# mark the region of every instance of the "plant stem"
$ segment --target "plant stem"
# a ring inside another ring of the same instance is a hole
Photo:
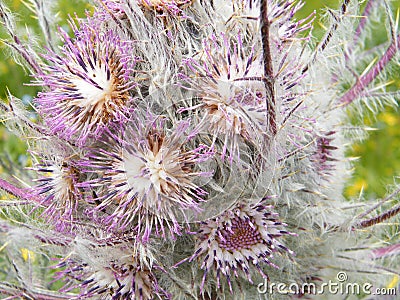
[[[360,222],[355,225],[354,228],[363,228],[370,227],[377,224],[381,223],[395,216],[400,213],[400,204],[388,211],[373,218],[366,220]]]
[[[267,0],[261,0],[260,15],[261,31],[262,47],[263,51],[264,71],[264,83],[266,91],[267,111],[270,128],[271,132],[274,137],[277,131],[275,106],[276,104],[275,98],[274,79],[271,51],[269,41],[269,36],[270,22],[268,18],[268,7]]]
[[[390,200],[396,196],[400,193],[400,188],[393,192],[393,193],[386,197],[382,200],[373,206],[369,209],[358,216],[356,217],[359,219],[363,218],[364,217],[375,210],[386,202]]]
[[[15,196],[16,197],[26,200],[31,200],[36,202],[40,202],[40,199],[34,195],[32,193],[30,190],[17,187],[14,185],[2,179],[0,179],[0,189],[2,189],[8,193]]]
[[[377,258],[385,257],[393,255],[396,255],[400,253],[400,244],[395,244],[393,245],[392,245],[377,249],[374,249],[372,252],[372,257],[376,259]]]
[[[394,56],[397,53],[398,49],[397,45],[400,41],[400,33],[395,40],[391,44],[379,61],[373,66],[371,70],[364,75],[359,78],[353,87],[349,90],[340,98],[339,102],[343,105],[347,105],[353,102],[370,83],[381,73],[384,68]]]
[[[362,32],[363,32],[367,23],[368,18],[371,13],[373,6],[373,5],[375,1],[373,0],[369,0],[366,5],[362,16],[358,25],[356,29],[355,34],[353,41],[353,44],[356,44],[358,41]]]

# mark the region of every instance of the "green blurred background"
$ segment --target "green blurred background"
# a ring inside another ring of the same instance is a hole
[[[387,191],[387,186],[393,183],[400,167],[400,132],[398,128],[400,124],[400,115],[394,108],[388,108],[376,116],[366,115],[364,121],[368,126],[378,129],[370,132],[369,139],[352,145],[348,151],[348,156],[360,158],[354,162],[354,175],[349,181],[345,192],[346,196],[350,198],[358,196],[362,189],[366,198],[383,197]],[[17,97],[23,100],[26,105],[30,104],[38,89],[34,87],[26,85],[31,80],[22,67],[16,64],[5,44],[0,40],[0,93],[1,101],[7,101],[7,90]],[[4,158],[7,152],[13,162],[25,166],[29,165],[29,160],[26,154],[26,144],[7,131],[4,127],[0,126],[0,158]],[[22,0],[5,0],[6,5],[14,12],[19,20],[20,32],[24,33],[25,26],[35,35],[40,36],[40,31],[33,13],[24,4]],[[314,23],[314,36],[319,39],[323,34],[325,29],[319,20],[325,7],[337,8],[340,1],[336,0],[307,1],[298,17],[304,17],[313,11],[317,10],[317,17]],[[78,16],[84,16],[85,9],[90,9],[89,5],[82,1],[58,0],[56,6],[58,13],[59,25],[68,28],[65,20],[76,12]],[[395,78],[390,88],[399,90],[400,86],[398,78]],[[0,39],[8,38],[3,28],[0,28]],[[386,33],[382,34],[377,33],[373,35],[380,38],[386,38]],[[399,7],[400,1],[394,1],[394,7]],[[371,41],[371,44],[382,42],[376,39]]]

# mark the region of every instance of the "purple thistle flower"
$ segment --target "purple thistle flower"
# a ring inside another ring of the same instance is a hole
[[[237,278],[239,276],[238,271],[240,269],[251,283],[251,266],[252,264],[265,279],[269,277],[264,272],[262,264],[277,268],[270,260],[276,252],[287,252],[292,255],[295,254],[281,243],[278,238],[285,235],[297,235],[283,229],[286,224],[279,221],[278,214],[273,212],[273,206],[264,204],[265,198],[258,203],[254,205],[239,205],[232,210],[227,211],[214,219],[202,223],[198,233],[199,241],[190,260],[191,261],[198,257],[203,260],[200,268],[204,270],[203,280],[201,286],[201,290],[203,290],[205,280],[207,276],[212,270],[216,271],[217,285],[220,289],[220,274],[224,275],[227,279],[231,291],[232,291],[231,280],[232,271]]]
[[[199,202],[203,202],[206,191],[196,184],[196,180],[200,177],[209,177],[212,173],[202,171],[196,165],[208,159],[213,154],[205,146],[200,145],[195,148],[191,148],[187,145],[189,138],[186,134],[190,123],[183,121],[171,130],[166,129],[166,120],[157,120],[147,125],[142,124],[137,120],[135,130],[131,128],[124,133],[124,140],[122,140],[109,151],[101,150],[96,154],[92,154],[90,165],[104,172],[103,177],[91,183],[93,187],[107,184],[107,189],[97,197],[101,203],[95,210],[111,209],[110,215],[104,219],[105,223],[109,224],[113,227],[125,228],[135,221],[137,231],[142,237],[143,242],[147,241],[154,227],[157,234],[165,235],[165,226],[167,226],[171,234],[180,234],[181,230],[180,221],[187,222],[185,210],[189,210],[192,214],[200,211]]]
[[[173,16],[183,16],[183,9],[188,6],[192,4],[193,0],[136,0],[137,5],[144,11],[157,13],[158,16],[166,16],[167,14]],[[114,13],[119,16],[126,17],[123,1],[117,0],[103,0],[104,5]]]
[[[44,174],[44,176],[36,180],[39,183],[34,190],[36,194],[44,198],[40,201],[39,205],[45,207],[44,213],[54,222],[57,229],[61,231],[69,229],[74,219],[74,215],[77,210],[79,201],[83,199],[82,191],[79,190],[77,186],[80,179],[80,172],[77,166],[75,166],[71,157],[63,159],[53,157],[52,159],[44,159],[42,163],[39,164],[33,169]]]
[[[137,0],[138,5],[139,5],[146,9],[150,10],[154,10],[159,13],[163,13],[168,12],[173,15],[176,16],[181,15],[182,11],[182,7],[183,8],[189,5],[194,1],[192,0]]]
[[[119,16],[125,15],[122,2],[119,0],[101,0],[102,4],[106,7],[108,11],[113,13],[112,14]],[[105,13],[106,11],[101,10],[97,13]]]
[[[146,266],[140,262],[134,251],[127,246],[119,247],[114,245],[112,246],[104,246],[103,249],[98,249],[88,258],[84,262],[78,261],[73,258],[67,258],[56,266],[63,269],[56,274],[57,278],[62,280],[65,284],[60,290],[65,293],[74,289],[79,289],[79,295],[75,299],[106,299],[121,300],[132,299],[142,300],[155,299],[155,296],[161,299],[165,299],[169,296],[159,287],[155,276],[148,266]],[[86,241],[79,241],[82,243],[77,249],[83,246],[83,249],[76,251],[88,251]],[[118,253],[119,255],[110,256],[111,253]],[[84,254],[86,257],[89,253]],[[132,251],[130,254],[128,249]]]
[[[64,43],[61,56],[51,51],[43,56],[51,63],[43,68],[48,73],[40,76],[41,80],[39,84],[49,88],[49,91],[41,92],[36,100],[40,112],[45,119],[51,132],[69,140],[76,141],[80,144],[84,144],[88,138],[98,136],[113,122],[120,122],[126,119],[128,102],[131,98],[129,91],[135,84],[131,77],[135,60],[132,61],[130,44],[121,40],[119,36],[112,30],[98,30],[97,26],[93,21],[86,24],[80,21],[78,29],[71,21],[70,23],[76,37],[73,41],[61,28],[60,33]]]
[[[202,55],[196,61],[194,58],[186,60],[187,75],[180,75],[189,85],[189,89],[194,90],[199,101],[192,106],[180,110],[199,110],[200,116],[197,127],[197,131],[207,131],[213,135],[213,144],[220,136],[223,144],[221,154],[224,158],[228,150],[230,160],[239,156],[241,140],[256,145],[262,142],[263,133],[266,129],[266,105],[264,87],[261,80],[262,74],[262,63],[258,52],[254,48],[248,49],[243,45],[240,34],[236,39],[229,39],[223,35],[220,39],[213,37],[205,41]]]

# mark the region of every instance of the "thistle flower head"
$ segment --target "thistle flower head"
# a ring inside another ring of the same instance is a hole
[[[128,264],[120,265],[114,264],[108,268],[98,269],[100,270],[87,269],[86,278],[80,286],[82,291],[79,297],[84,298],[99,297],[103,295],[110,295],[114,299],[138,299],[142,300],[153,299],[153,291],[155,283],[155,276],[148,270],[143,270],[138,266],[134,264]],[[71,268],[77,268],[77,266]],[[75,270],[71,270],[72,273]]]
[[[40,182],[35,188],[35,192],[43,198],[40,204],[45,207],[45,214],[49,216],[59,230],[64,230],[70,227],[74,218],[74,214],[77,210],[79,201],[81,201],[83,196],[81,191],[77,188],[80,178],[80,171],[71,158],[61,158],[45,159],[33,168],[44,175],[35,181]]]
[[[155,225],[157,234],[165,235],[165,223],[172,235],[180,233],[180,221],[185,221],[186,217],[185,210],[189,210],[191,213],[200,211],[199,202],[203,201],[206,191],[196,184],[196,179],[203,176],[211,176],[209,172],[202,171],[197,164],[207,160],[212,154],[207,147],[200,145],[195,148],[189,148],[187,144],[190,135],[186,134],[190,123],[182,121],[175,128],[167,129],[165,121],[155,121],[147,126],[137,123],[136,129],[128,129],[121,143],[109,151],[101,151],[96,158],[96,162],[93,166],[104,170],[104,175],[99,182],[108,185],[107,192],[99,197],[100,203],[98,210],[111,207],[112,214],[104,220],[114,226],[126,227],[131,223],[137,224],[136,228],[146,242]]]
[[[80,29],[71,24],[76,36],[74,40],[60,29],[64,44],[61,56],[51,52],[44,57],[49,61],[49,65],[44,67],[48,74],[41,75],[41,84],[49,89],[41,93],[36,100],[40,113],[44,116],[51,132],[69,140],[76,141],[83,145],[88,137],[95,137],[102,133],[105,127],[111,126],[111,122],[119,122],[127,117],[127,103],[131,97],[129,91],[134,85],[134,80],[130,79],[134,63],[133,59],[128,60],[130,46],[127,42],[123,42],[115,32],[111,29],[100,31],[93,21],[88,24],[80,22]]]
[[[194,0],[136,0],[135,2],[140,9],[145,12],[151,12],[158,17],[172,16],[173,17],[185,17],[183,9],[190,5]],[[127,16],[125,11],[124,2],[120,0],[105,0],[101,2],[103,2],[107,9],[117,16],[122,17],[122,19],[126,19]]]
[[[251,267],[254,266],[263,277],[268,278],[263,268],[263,264],[270,267],[279,268],[269,260],[272,258],[274,253],[288,252],[290,254],[294,253],[283,245],[278,239],[285,235],[294,235],[283,228],[287,225],[279,221],[277,214],[273,212],[273,207],[264,203],[265,199],[254,205],[239,205],[232,210],[226,212],[214,219],[201,223],[198,235],[199,241],[193,256],[191,257],[191,261],[198,257],[202,262],[201,267],[204,271],[203,280],[201,288],[202,290],[206,278],[211,271],[215,271],[218,288],[220,287],[220,274],[224,275],[227,279],[229,286],[232,292],[231,281],[232,272],[237,277],[239,276],[238,271],[241,271],[251,283]]]
[[[171,14],[176,16],[181,15],[182,11],[182,7],[183,8],[189,5],[194,1],[192,0],[137,0],[138,4],[148,10],[153,10],[159,13],[163,13],[167,12]]]
[[[101,14],[106,13],[108,13],[108,15],[111,13],[115,16],[122,18],[126,18],[126,15],[123,6],[123,2],[120,1],[122,0],[102,0],[102,4],[105,6],[107,11],[101,10],[99,10],[98,15],[99,13],[101,18]],[[102,17],[106,18],[108,17],[104,16]]]
[[[96,249],[94,253],[83,262],[72,258],[65,259],[57,266],[64,269],[57,274],[57,277],[63,280],[65,284],[61,290],[65,292],[74,289],[79,289],[80,292],[76,299],[99,298],[120,300],[131,299],[145,300],[158,298],[163,299],[168,296],[159,287],[155,276],[148,266],[141,264],[139,258],[140,254],[134,251],[129,245],[123,243],[119,245],[104,245],[102,249]],[[89,242],[82,240],[75,240],[76,252],[87,251],[94,245]],[[87,256],[89,254],[84,252],[83,256]]]
[[[262,80],[262,67],[259,55],[254,48],[246,49],[241,40],[241,36],[231,40],[222,35],[221,39],[214,37],[205,41],[202,55],[196,59],[186,60],[187,75],[182,75],[189,85],[189,89],[194,89],[198,102],[184,110],[200,110],[200,119],[198,129],[210,132],[214,137],[214,141],[218,136],[223,140],[222,157],[228,152],[231,159],[239,154],[240,139],[255,145],[262,140],[262,135],[266,128],[266,117],[265,94]]]

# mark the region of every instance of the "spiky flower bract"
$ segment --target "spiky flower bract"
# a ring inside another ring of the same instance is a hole
[[[190,0],[138,0],[138,4],[149,10],[154,10],[160,13],[164,12],[171,13],[175,15],[179,15],[182,12],[181,7],[183,7],[188,5],[192,2],[194,1]]]
[[[173,128],[168,128],[168,120],[163,118],[155,119],[148,115],[148,121],[142,123],[135,121],[130,124],[133,126],[124,130],[123,137],[112,149],[105,151],[100,149],[99,153],[91,156],[94,160],[93,167],[102,170],[105,174],[93,184],[100,187],[104,192],[100,191],[98,196],[101,203],[95,210],[101,211],[105,209],[111,213],[103,221],[116,228],[135,227],[143,241],[147,241],[154,230],[157,235],[165,236],[166,230],[173,234],[181,234],[181,222],[188,222],[185,210],[194,213],[202,211],[199,205],[205,198],[208,193],[195,182],[198,177],[211,177],[211,173],[200,170],[201,163],[207,160],[213,154],[206,146],[200,145],[195,148],[190,148],[189,122],[182,121]]]
[[[54,158],[51,160],[44,159],[42,163],[38,164],[35,169],[45,175],[37,180],[39,184],[35,188],[36,193],[44,198],[39,204],[40,205],[45,207],[44,211],[60,228],[58,229],[62,231],[73,224],[74,215],[76,215],[79,202],[83,200],[82,191],[78,188],[80,173],[78,167],[74,165],[72,156],[64,159]]]
[[[231,291],[232,291],[231,280],[234,274],[238,278],[240,270],[242,272],[241,276],[246,278],[251,282],[251,268],[255,268],[264,278],[268,278],[268,272],[263,271],[264,265],[271,267],[279,268],[271,261],[274,253],[284,252],[293,253],[279,241],[280,236],[293,234],[284,229],[285,224],[280,221],[277,214],[273,212],[273,207],[265,204],[265,198],[257,203],[252,205],[239,205],[231,210],[226,211],[215,219],[204,222],[200,225],[200,229],[198,233],[199,239],[199,243],[195,248],[195,252],[190,261],[196,258],[200,258],[201,264],[200,268],[204,270],[202,287],[207,276],[213,276],[209,274],[214,271],[217,282],[217,287],[220,288],[220,278],[221,274],[226,277]]]
[[[121,40],[114,30],[110,29],[100,30],[94,22],[87,24],[80,22],[78,27],[70,22],[76,38],[72,39],[60,28],[60,33],[64,42],[63,50],[61,55],[53,53],[46,54],[45,57],[50,63],[44,67],[45,73],[40,76],[40,84],[50,89],[40,93],[36,101],[38,103],[39,111],[43,116],[52,133],[72,141],[76,141],[81,144],[85,143],[87,139],[97,137],[103,132],[105,127],[109,127],[116,122],[121,122],[128,117],[128,103],[131,99],[130,91],[135,84],[132,74],[135,61],[128,56],[132,50],[128,42]]]
[[[101,249],[97,249],[91,256],[87,256],[93,244],[89,241],[85,240],[75,240],[75,251],[86,258],[84,261],[78,260],[74,256],[63,259],[56,267],[64,269],[56,275],[66,283],[61,289],[65,292],[79,288],[81,293],[73,299],[136,299],[140,300],[157,299],[164,299],[167,295],[164,291],[159,288],[156,278],[150,269],[152,265],[142,263],[140,257],[141,253],[137,253],[130,242],[121,240],[119,245],[104,245]]]
[[[230,160],[239,156],[239,139],[243,138],[246,142],[259,145],[266,131],[266,102],[263,90],[261,61],[259,53],[255,53],[255,48],[245,49],[240,35],[234,39],[223,36],[219,38],[213,37],[204,41],[204,53],[198,54],[199,58],[184,61],[189,74],[180,76],[189,83],[189,88],[196,92],[198,99],[189,109],[199,111],[198,130],[204,130],[213,134],[213,144],[220,135],[223,143],[221,151],[224,158],[228,151]]]

